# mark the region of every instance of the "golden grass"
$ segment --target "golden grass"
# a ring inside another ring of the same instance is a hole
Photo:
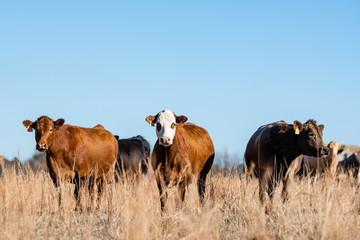
[[[196,185],[190,184],[183,205],[180,209],[176,208],[175,190],[170,189],[166,207],[167,211],[161,214],[158,192],[155,181],[152,175],[138,177],[122,183],[113,183],[106,186],[99,208],[97,209],[86,191],[82,191],[82,201],[83,211],[76,210],[73,195],[73,186],[65,183],[61,188],[63,198],[61,207],[58,206],[58,192],[47,173],[42,171],[38,172],[18,173],[11,171],[5,171],[0,180],[0,239],[254,239],[360,239],[360,199],[359,188],[355,181],[346,177],[336,180],[324,177],[314,182],[309,178],[297,179],[291,186],[289,201],[284,204],[280,196],[281,188],[277,189],[270,212],[266,215],[258,200],[258,185],[256,180],[251,180],[247,185],[245,179],[236,176],[210,175],[207,180],[207,192],[204,206],[200,206],[198,199]]]

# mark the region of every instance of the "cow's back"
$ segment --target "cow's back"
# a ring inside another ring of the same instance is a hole
[[[186,139],[186,134],[189,145],[184,145],[189,148],[187,151],[189,151],[189,157],[191,164],[193,174],[199,174],[206,162],[211,156],[215,154],[215,151],[213,143],[207,131],[203,128],[196,125],[192,123],[186,123],[182,126],[184,131],[179,131],[176,133],[184,135],[184,139]]]
[[[315,157],[304,155],[303,154],[303,159],[304,169],[307,174],[310,173],[315,174],[324,172],[326,168],[326,164],[325,163],[326,159],[322,157]]]
[[[215,151],[212,141],[207,131],[203,128],[191,123],[187,123],[183,124],[179,124],[176,128],[176,133],[172,145],[168,147],[161,146],[158,140],[155,145],[151,157],[151,165],[155,171],[161,163],[164,168],[161,169],[166,172],[171,172],[174,170],[172,165],[180,164],[181,166],[190,165],[190,169],[187,169],[187,172],[196,175],[200,173],[208,160],[212,161]],[[209,162],[208,164],[211,168],[212,162]]]
[[[352,153],[351,155],[347,157],[343,160],[338,163],[339,167],[345,170],[349,170],[353,168],[358,168],[359,166],[359,162],[357,158],[356,157],[355,153]]]
[[[257,175],[255,169],[257,167],[258,159],[259,147],[261,143],[261,139],[263,134],[263,132],[267,130],[267,126],[265,125],[259,128],[251,137],[248,143],[245,152],[245,156],[244,154],[247,170],[250,175],[255,176]]]
[[[50,163],[54,169],[59,168],[64,168],[64,172],[66,172],[74,170],[78,177],[84,177],[96,174],[100,177],[104,174],[107,174],[113,167],[118,151],[118,144],[116,140],[110,132],[105,130],[100,124],[93,128],[86,128],[69,125],[64,125],[57,131],[55,131],[54,140],[54,150],[52,154],[52,159],[53,163]]]
[[[244,154],[247,170],[250,175],[257,176],[256,172],[259,171],[259,167],[264,167],[265,169],[267,164],[274,164],[270,162],[260,162],[259,163],[260,159],[265,160],[264,156],[273,156],[275,153],[273,150],[274,144],[277,140],[277,134],[281,129],[286,127],[287,124],[283,121],[278,121],[273,123],[264,125],[258,128],[256,132],[252,135],[248,143],[245,152],[245,156]],[[261,153],[263,156],[259,156]]]
[[[145,172],[147,171],[145,162],[149,156],[149,145],[147,141],[141,136],[131,138],[127,139],[121,139],[118,141],[119,145],[118,162],[120,170],[124,169],[125,170],[130,170],[134,172],[139,172],[139,166],[141,166],[142,171]]]

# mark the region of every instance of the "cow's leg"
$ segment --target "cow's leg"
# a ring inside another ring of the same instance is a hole
[[[141,161],[141,172],[142,174],[146,174],[148,171],[148,160],[149,159],[145,158]]]
[[[59,192],[58,202],[59,208],[61,205],[61,189],[60,185],[61,181],[59,173],[57,166],[54,162],[55,162],[53,158],[48,154],[46,154],[46,162],[49,172],[51,178],[55,186]]]
[[[283,201],[289,200],[288,199],[288,186],[293,182],[295,175],[300,169],[302,164],[302,160],[303,156],[301,154],[299,157],[295,158],[295,159],[290,165],[286,173],[285,177],[283,181],[283,188],[282,193]]]
[[[163,187],[161,181],[157,181],[157,184],[159,191],[160,198],[161,210],[163,212],[165,208],[165,204],[167,199],[167,195],[166,191],[164,194],[163,189]]]
[[[101,202],[101,198],[103,194],[103,190],[102,192],[104,185],[104,179],[101,178],[97,184],[98,191],[97,200],[97,209],[101,208],[100,207]]]
[[[167,192],[163,189],[168,183],[165,179],[164,175],[158,169],[156,173],[156,180],[159,191],[160,201],[161,207],[161,211],[164,212],[165,208],[165,204],[167,200]]]
[[[268,166],[268,167],[259,171],[259,191],[260,201],[263,205],[264,204],[266,191],[267,192],[269,192],[268,188],[270,185],[271,178],[271,174],[273,171],[273,170],[272,166]],[[271,190],[272,192],[272,189]]]
[[[179,196],[178,194],[179,198],[178,199],[180,200],[176,206],[181,208],[183,200],[184,202],[185,196],[186,188],[188,180],[187,179],[186,177],[184,180],[180,182],[179,187]]]
[[[199,175],[198,182],[198,192],[200,200],[200,202],[202,205],[204,201],[205,187],[206,179],[207,175],[209,172],[213,163],[214,157],[215,156],[214,154],[209,157]]]
[[[183,201],[184,201],[185,197],[185,195],[187,183],[188,182],[187,179],[183,179],[185,180],[181,180],[179,184],[177,186],[178,189],[176,190],[178,191],[177,195],[175,199],[175,204],[177,209],[181,209]]]
[[[89,205],[88,210],[91,208],[92,208],[94,200],[94,194],[95,194],[94,190],[96,182],[95,178],[93,177],[89,177],[87,181],[88,183],[87,182],[88,186],[87,184],[90,200],[90,207]]]
[[[77,208],[81,210],[80,199],[80,194],[79,196],[81,185],[82,185],[82,181],[76,173],[75,175],[74,182],[75,186],[74,191],[74,195],[76,202],[76,208]]]
[[[53,182],[56,188],[59,192],[58,201],[58,205],[60,208],[61,204],[61,191],[60,182],[60,178],[56,178],[55,176],[51,176]]]
[[[201,175],[203,176],[199,176],[198,181],[198,192],[200,200],[200,203],[203,204],[204,202],[205,189],[206,185],[205,187],[206,179],[207,175]]]
[[[261,172],[259,178],[259,196],[261,204],[264,204],[265,198],[265,192],[267,191],[268,183],[271,180],[266,176],[265,172]]]
[[[118,157],[115,163],[114,177],[116,182],[118,182],[120,179],[120,173],[121,169],[120,167]]]

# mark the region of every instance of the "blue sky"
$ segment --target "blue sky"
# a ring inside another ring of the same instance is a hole
[[[143,119],[164,109],[169,109],[208,130],[219,153],[226,150],[231,154],[242,156],[249,138],[260,125],[279,120],[304,122],[311,117],[325,125],[324,138],[326,142],[334,140],[350,144],[360,145],[360,97],[360,2],[354,1],[126,1],[1,1],[0,6],[0,106],[2,112],[0,134],[0,154],[10,158],[19,155],[22,160],[29,158],[36,152],[34,133],[28,133],[22,123],[26,118],[33,121],[42,115],[48,115],[54,119],[63,118],[70,124],[89,127],[99,124],[123,138],[141,134],[153,145],[156,140],[155,130]]]

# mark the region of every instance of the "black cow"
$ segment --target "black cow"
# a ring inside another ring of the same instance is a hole
[[[248,173],[259,178],[259,189],[260,201],[264,203],[265,192],[267,191],[271,199],[272,198],[274,188],[277,182],[284,179],[286,173],[291,162],[301,154],[312,156],[321,156],[328,153],[328,149],[322,139],[323,125],[317,125],[315,120],[308,120],[304,125],[297,121],[292,124],[287,124],[284,120],[261,126],[252,136],[249,141],[245,153],[245,157]],[[286,184],[284,183],[283,196],[287,196]]]
[[[360,167],[360,152],[355,152],[338,163],[338,172],[345,172],[357,178],[360,183],[359,165]]]
[[[132,172],[133,173],[147,173],[147,165],[149,160],[150,152],[150,146],[147,140],[143,138],[143,137],[139,135],[135,137],[124,139],[119,139],[119,137],[115,135],[115,137],[118,141],[119,149],[117,157],[117,161],[116,168],[118,174],[121,175],[124,173]]]

